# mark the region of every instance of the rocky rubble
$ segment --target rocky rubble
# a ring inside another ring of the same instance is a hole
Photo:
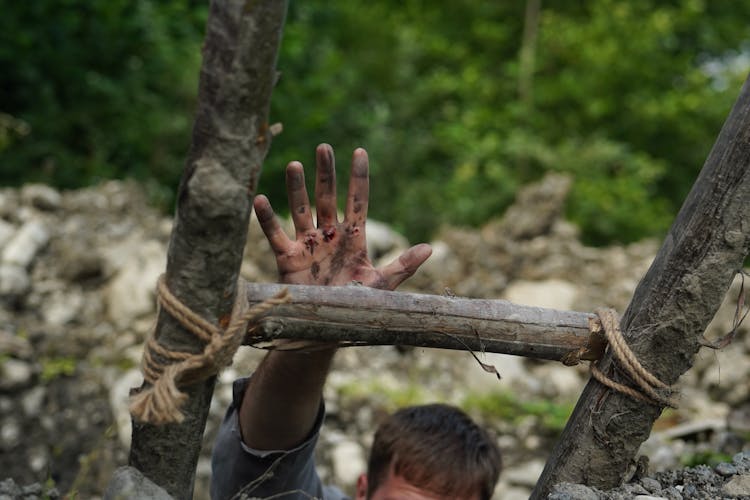
[[[548,498],[552,500],[622,500],[637,499],[642,500],[657,499],[680,500],[684,498],[706,499],[741,498],[750,498],[750,452],[735,454],[731,462],[722,462],[713,468],[703,465],[697,467],[665,471],[649,476],[635,478],[621,487],[605,492],[579,484],[562,483],[556,486]]]
[[[0,484],[0,498],[38,498],[41,486],[64,493],[77,492],[81,498],[100,498],[117,466],[126,464],[131,429],[126,403],[129,389],[142,383],[138,367],[143,341],[154,323],[154,282],[163,269],[172,221],[148,207],[140,186],[111,181],[94,188],[62,193],[41,184],[0,190],[0,446],[0,478],[13,478]],[[366,462],[366,451],[378,420],[399,405],[438,400],[462,405],[494,431],[505,454],[505,469],[495,497],[505,499],[527,498],[564,420],[587,378],[586,367],[570,367],[496,354],[484,354],[484,362],[494,364],[504,379],[485,373],[467,353],[384,347],[342,349],[326,390],[328,417],[318,448],[322,477],[349,489]],[[635,287],[656,253],[658,242],[648,241],[596,249],[581,244],[575,227],[560,218],[570,181],[553,175],[525,190],[505,216],[478,229],[443,227],[433,243],[434,254],[422,270],[404,286],[405,290],[483,298],[503,298],[525,304],[584,311],[607,305],[623,312]],[[681,409],[664,413],[641,452],[650,458],[650,474],[636,480],[646,495],[669,498],[707,498],[687,487],[695,484],[681,466],[705,461],[717,466],[701,468],[722,478],[711,482],[728,498],[727,484],[746,485],[743,452],[750,450],[750,339],[744,326],[733,343],[721,351],[701,351],[692,370],[682,377]],[[242,347],[233,366],[220,375],[211,409],[196,481],[196,498],[207,498],[211,444],[231,395],[231,380],[251,372],[264,352]],[[275,263],[256,221],[251,222],[242,275],[253,282],[275,281]],[[388,262],[409,244],[386,225],[368,221],[369,252],[381,262]],[[738,277],[706,335],[714,339],[729,330],[740,283]]]

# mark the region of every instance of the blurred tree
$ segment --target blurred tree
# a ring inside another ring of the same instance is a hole
[[[285,122],[285,133],[277,140],[266,167],[262,188],[282,200],[282,165],[290,158],[311,160],[313,143],[325,138],[346,155],[357,145],[368,147],[373,163],[373,216],[393,222],[413,238],[427,238],[439,223],[478,224],[499,213],[510,203],[518,186],[541,176],[547,170],[564,171],[576,176],[568,215],[581,226],[588,242],[628,241],[664,232],[689,189],[734,99],[747,70],[750,7],[697,1],[679,2],[632,1],[560,2],[487,2],[467,0],[447,5],[417,0],[378,3],[350,2],[331,5],[321,1],[292,5],[281,62],[285,74],[274,98],[274,117]]]
[[[587,242],[629,241],[665,231],[699,170],[750,65],[750,3],[729,2],[632,0],[490,2],[467,0],[446,4],[423,0],[333,1],[291,2],[279,66],[283,73],[273,99],[272,120],[284,122],[284,132],[275,139],[259,188],[283,206],[284,195],[283,168],[289,160],[298,159],[312,167],[314,145],[330,141],[345,166],[354,147],[366,146],[372,159],[372,216],[394,224],[413,239],[426,239],[442,223],[479,224],[500,213],[511,202],[517,188],[551,170],[567,172],[576,177],[567,215],[581,226]],[[111,176],[136,176],[159,188],[158,193],[172,193],[182,166],[195,92],[205,3],[168,1],[98,2],[40,0],[25,3],[0,0],[4,15],[0,17],[0,110],[31,126],[27,137],[15,137],[2,154],[1,182],[43,179],[67,187]],[[340,168],[343,190],[348,169]]]
[[[146,181],[148,186],[163,195],[174,190],[189,139],[189,123],[196,92],[200,45],[206,11],[205,2],[155,1],[150,0],[93,2],[81,0],[19,2],[0,0],[0,89],[0,110],[28,123],[29,133],[25,138],[14,142],[3,157],[0,182],[11,183],[30,180],[47,182],[63,187],[75,187],[111,177],[133,176]]]

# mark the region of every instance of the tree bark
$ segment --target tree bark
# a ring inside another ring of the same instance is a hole
[[[378,345],[404,345],[503,353],[573,363],[576,353],[579,359],[600,359],[605,342],[591,337],[589,322],[595,316],[589,313],[565,311],[513,304],[503,300],[483,300],[387,291],[355,286],[339,287],[248,284],[248,301],[253,304],[273,296],[283,288],[289,288],[292,302],[274,307],[259,321],[255,330],[245,343],[256,345],[265,341],[289,339],[338,342],[345,346]]]
[[[750,247],[750,78],[745,84],[716,142],[651,267],[638,286],[621,322],[621,327],[628,344],[644,366],[665,383],[672,384],[691,367],[705,328],[717,310],[735,274],[741,267]],[[534,499],[546,498],[553,485],[562,482],[583,483],[600,488],[612,488],[620,483],[642,442],[648,437],[653,424],[662,411],[661,407],[641,403],[608,389],[592,379],[587,385],[532,495]],[[624,380],[607,353],[601,363],[602,370],[620,382]]]
[[[532,113],[534,105],[533,100],[533,79],[535,68],[535,57],[541,13],[541,0],[527,0],[525,9],[523,33],[521,47],[519,52],[518,89],[519,100],[523,105],[527,115],[526,119],[530,120],[529,115]]]
[[[194,311],[209,321],[220,322],[230,314],[234,300],[251,207],[262,163],[269,147],[271,138],[267,124],[271,94],[276,78],[276,62],[286,10],[286,2],[270,0],[216,0],[211,3],[203,52],[197,109],[190,148],[179,189],[176,215],[168,252],[166,283],[175,296]],[[211,378],[186,388],[189,398],[183,409],[187,418],[180,424],[157,426],[135,422],[129,462],[176,498],[192,498],[194,476],[215,379]],[[201,352],[204,344],[166,314],[159,312],[155,334],[159,342],[168,349],[193,352]]]

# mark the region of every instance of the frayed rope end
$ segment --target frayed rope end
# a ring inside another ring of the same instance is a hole
[[[178,389],[175,380],[177,373],[174,365],[169,365],[163,375],[150,387],[146,388],[131,396],[129,408],[132,416],[137,422],[159,425],[174,423],[181,423],[185,417],[180,409],[187,400],[189,396]]]

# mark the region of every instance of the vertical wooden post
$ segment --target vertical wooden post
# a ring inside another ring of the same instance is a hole
[[[745,84],[699,176],[681,209],[651,267],[639,285],[621,321],[621,326],[627,342],[642,364],[665,383],[672,384],[691,367],[703,333],[719,306],[736,272],[742,265],[750,248],[750,78]],[[534,499],[546,498],[553,485],[562,482],[575,482],[603,488],[611,488],[619,484],[642,442],[649,436],[653,424],[663,408],[635,401],[624,395],[612,391],[590,379],[532,495]],[[601,365],[604,372],[623,383],[623,378],[608,355]]]
[[[190,148],[179,190],[175,222],[169,245],[166,278],[169,288],[183,303],[209,321],[216,322],[230,313],[234,300],[251,207],[262,163],[270,145],[268,118],[271,94],[276,78],[276,62],[286,10],[286,2],[275,0],[213,0],[210,7],[200,76],[198,104]],[[182,423],[159,426],[134,422],[129,463],[178,499],[192,498],[194,476],[215,381],[214,377],[186,389],[190,399],[183,408],[186,418]],[[157,319],[156,336],[159,342],[169,349],[196,352],[202,351],[202,342],[162,312]]]

